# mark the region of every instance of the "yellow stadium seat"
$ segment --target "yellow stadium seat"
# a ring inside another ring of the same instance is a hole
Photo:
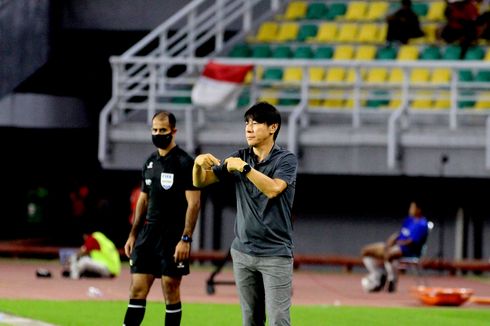
[[[325,69],[321,67],[310,67],[309,69],[309,73],[310,81],[313,82],[320,82],[324,79],[325,73]]]
[[[388,82],[391,83],[399,83],[403,82],[403,70],[400,68],[392,68],[389,73],[388,78]]]
[[[418,110],[422,109],[426,110],[428,109],[432,109],[433,105],[432,94],[433,96],[433,91],[425,90],[419,90],[414,93],[415,98],[411,101],[410,106],[413,109]]]
[[[401,45],[397,54],[397,60],[417,60],[419,55],[419,50],[417,46],[413,45]]]
[[[266,101],[273,105],[277,105],[279,101],[280,92],[276,89],[271,89],[264,89],[261,93],[258,100],[261,101]]]
[[[345,100],[344,95],[345,97],[345,91],[336,89],[334,90],[328,90],[325,94],[329,97],[323,101],[323,106],[327,108],[336,108],[340,109],[345,108]]]
[[[450,105],[450,93],[447,91],[439,91],[437,94],[433,104],[433,108],[436,109],[449,109]]]
[[[478,94],[477,99],[475,103],[474,108],[480,110],[486,110],[490,109],[490,91],[483,91]]]
[[[346,68],[338,67],[333,67],[328,69],[327,69],[324,81],[328,83],[344,82],[346,80],[347,72]]]
[[[361,45],[357,47],[354,58],[356,60],[371,60],[375,59],[377,50],[377,47],[373,45]]]
[[[444,12],[446,7],[446,2],[444,1],[431,1],[430,3],[429,1],[429,6],[425,20],[431,21],[435,21],[439,22],[445,20]]]
[[[432,44],[436,43],[437,39],[437,29],[440,27],[436,24],[425,24],[422,26],[422,30],[425,32],[425,36],[421,38],[425,43]]]
[[[377,41],[376,43],[380,44],[384,44],[386,41],[388,25],[385,22],[378,27],[378,34]]]
[[[451,72],[450,68],[434,68],[431,75],[430,82],[434,84],[443,84],[447,85],[451,80]]]
[[[244,82],[246,84],[250,84],[252,81],[255,73],[256,76],[255,75],[256,80],[258,80],[262,77],[264,69],[263,66],[256,66],[254,70],[251,70],[246,74]],[[253,71],[255,70],[255,72]]]
[[[389,7],[389,2],[387,1],[371,1],[369,5],[367,11],[367,13],[365,19],[369,21],[374,21],[383,20],[386,18]]]
[[[387,68],[377,67],[376,68],[372,68],[368,70],[366,75],[366,79],[365,79],[367,83],[383,83],[387,81],[388,76],[388,72]]]
[[[320,24],[316,37],[311,38],[309,41],[326,43],[335,41],[337,37],[338,28],[338,24],[334,22],[327,22],[329,23],[324,23]]]
[[[429,81],[430,74],[430,70],[427,68],[413,68],[410,73],[410,82],[413,83],[428,83]]]
[[[485,61],[490,61],[490,47],[488,48],[487,49],[485,55],[483,59]]]
[[[298,67],[287,67],[284,69],[283,80],[283,81],[292,83],[296,83],[301,82],[302,78],[302,68]]]
[[[377,43],[378,41],[378,33],[379,29],[378,24],[374,23],[366,23],[361,26],[358,33],[357,40],[360,43]]]
[[[255,40],[261,42],[272,42],[276,40],[278,29],[279,31],[279,26],[277,23],[273,22],[265,22],[260,25],[260,26],[256,36]]]
[[[287,22],[280,25],[278,30],[277,35],[274,41],[279,42],[286,42],[295,40],[297,36],[299,30],[299,26],[297,23],[291,22]]]
[[[289,3],[288,7],[287,7],[284,15],[284,19],[291,20],[296,20],[304,18],[306,15],[308,4],[307,2],[303,1],[293,1]]]
[[[356,23],[345,23],[340,26],[339,29],[337,37],[337,41],[339,42],[346,43],[351,43],[356,41],[357,40],[358,32],[358,24]]]
[[[335,48],[332,59],[335,60],[348,60],[353,59],[354,53],[354,47],[350,45],[337,45]]]
[[[368,1],[349,1],[348,4],[346,12],[343,18],[346,20],[351,21],[359,21],[363,19],[366,15],[368,7]]]

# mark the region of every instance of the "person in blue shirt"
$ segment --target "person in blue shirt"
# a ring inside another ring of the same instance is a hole
[[[400,230],[394,233],[384,242],[378,242],[369,244],[363,247],[361,251],[364,265],[369,272],[369,275],[363,279],[363,286],[366,291],[371,292],[377,292],[381,290],[385,287],[385,283],[388,282],[387,288],[388,292],[395,292],[397,283],[398,259],[402,257],[419,257],[428,235],[428,222],[422,211],[421,203],[415,200],[410,203],[408,216],[404,219]]]

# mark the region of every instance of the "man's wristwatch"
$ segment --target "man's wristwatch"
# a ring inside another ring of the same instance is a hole
[[[251,166],[250,165],[246,163],[243,167],[241,174],[243,175],[247,175],[251,170]]]
[[[188,235],[183,235],[181,238],[182,241],[184,242],[191,243],[192,241],[192,237]]]

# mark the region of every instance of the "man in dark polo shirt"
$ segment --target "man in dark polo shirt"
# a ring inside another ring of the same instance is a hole
[[[129,304],[127,308],[124,320],[124,326],[140,325],[144,317],[146,305],[146,299],[155,278],[161,278],[161,284],[166,306],[165,326],[180,325],[182,312],[180,296],[180,287],[182,276],[189,274],[188,260],[191,247],[192,236],[200,208],[200,191],[192,185],[192,174],[193,158],[183,150],[175,143],[176,121],[174,114],[167,112],[159,112],[152,118],[152,140],[157,149],[146,161],[143,166],[141,191],[136,206],[134,220],[129,236],[124,248],[126,254],[130,259],[131,279]]]
[[[278,146],[275,142],[281,126],[281,115],[275,107],[264,101],[254,105],[244,113],[245,133],[248,146],[229,155],[223,162],[211,154],[201,154],[195,158],[193,172],[193,181],[195,186],[202,187],[230,178],[235,185],[237,200],[237,212],[235,226],[235,237],[231,246],[234,274],[241,305],[243,325],[265,325],[266,315],[271,325],[290,325],[290,312],[292,288],[293,254],[292,231],[292,209],[294,197],[297,171],[297,159],[294,154]]]

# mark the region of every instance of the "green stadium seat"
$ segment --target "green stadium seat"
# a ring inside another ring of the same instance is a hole
[[[280,59],[290,58],[292,54],[291,49],[287,46],[278,46],[272,50],[271,58]]]
[[[308,5],[307,11],[305,17],[305,19],[312,20],[319,20],[326,19],[328,11],[327,5],[325,3],[317,2],[313,2]]]
[[[463,69],[465,70],[460,70],[458,74],[459,80],[462,81],[466,82],[473,81],[473,74],[471,70]]]
[[[481,60],[483,59],[485,55],[485,51],[482,47],[478,46],[472,46],[466,51],[464,59],[467,60]]]
[[[347,9],[347,4],[342,2],[337,2],[339,3],[335,3],[329,4],[327,13],[325,17],[328,20],[335,20],[337,16],[342,16],[346,13]]]
[[[293,53],[292,57],[296,59],[308,59],[313,58],[314,52],[313,54],[313,50],[308,46],[298,46],[293,52]]]
[[[320,46],[322,47],[318,47],[315,52],[313,58],[316,59],[331,59],[333,55],[334,50],[333,49],[331,46]]]
[[[397,53],[397,51],[395,47],[383,47],[378,50],[376,58],[378,60],[392,60],[396,59]]]
[[[442,56],[442,59],[447,60],[458,60],[460,59],[461,51],[461,47],[458,45],[448,45],[445,49]]]
[[[282,80],[283,76],[283,70],[280,68],[269,68],[265,70],[262,77],[263,80],[274,81],[278,81]]]
[[[311,24],[304,24],[306,25],[301,25],[300,29],[299,29],[297,37],[297,41],[302,42],[304,42],[310,38],[311,38],[315,37],[318,31],[318,29],[317,25]]]
[[[271,55],[271,50],[269,45],[265,44],[259,44],[261,45],[256,45],[252,47],[250,58],[269,58]]]
[[[238,58],[245,58],[250,56],[251,54],[251,50],[247,44],[236,44],[231,50],[228,55],[229,57]]]
[[[419,18],[422,18],[426,16],[429,10],[429,7],[427,3],[423,2],[414,2],[412,5],[412,10],[416,13]]]
[[[480,82],[490,82],[490,70],[481,70],[476,73],[475,78],[474,80]]]
[[[421,51],[419,59],[422,60],[437,60],[441,59],[442,56],[440,50],[438,46],[427,46]]]

